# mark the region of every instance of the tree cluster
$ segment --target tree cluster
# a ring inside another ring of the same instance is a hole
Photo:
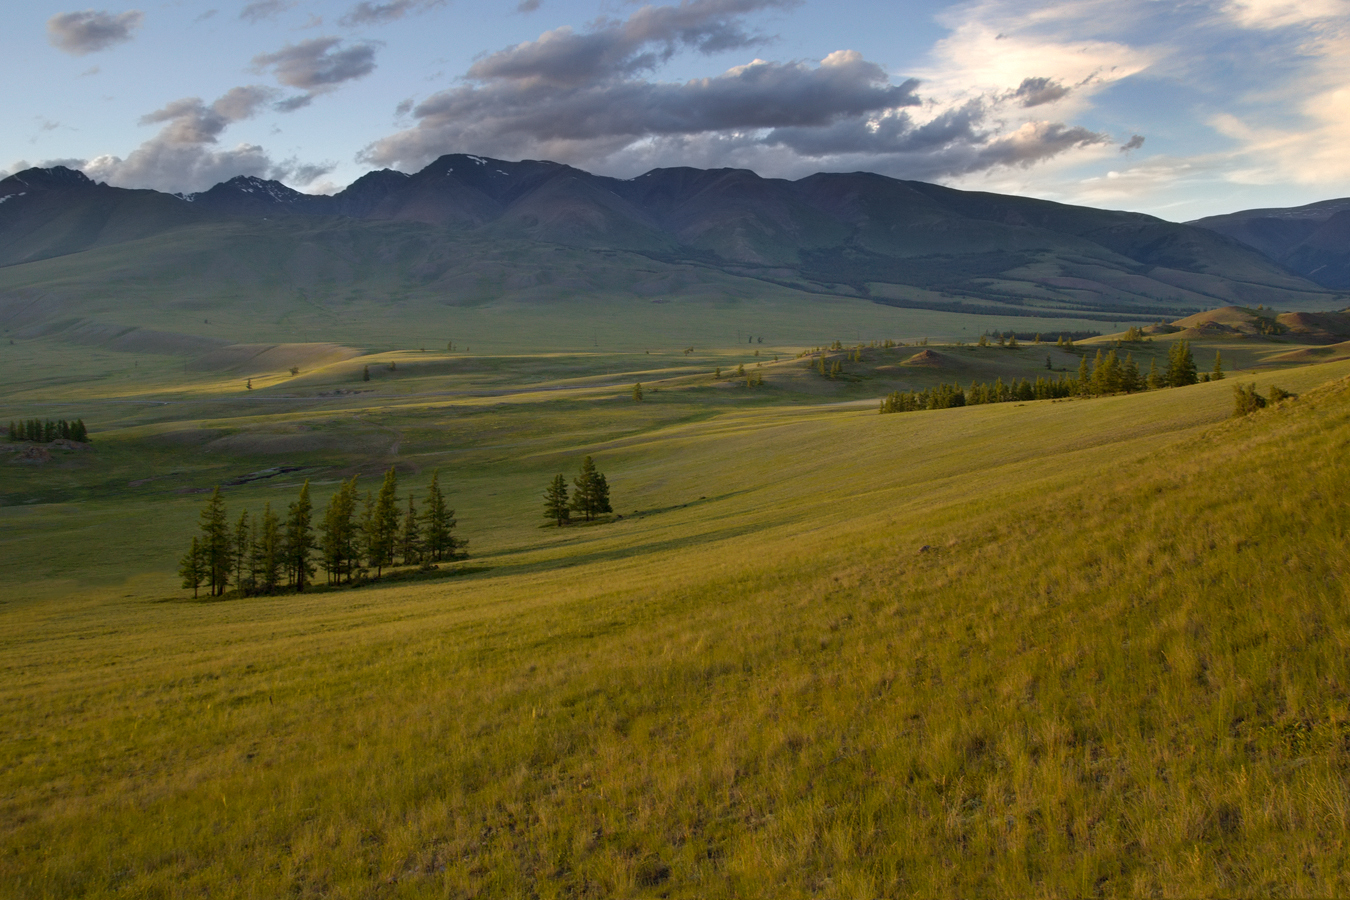
[[[414,496],[409,494],[404,512],[397,494],[397,475],[392,467],[386,474],[378,494],[358,498],[357,477],[342,483],[325,508],[316,533],[308,480],[282,520],[267,503],[261,515],[251,516],[246,509],[231,528],[223,497],[217,487],[202,512],[199,530],[179,564],[182,586],[197,591],[205,584],[212,596],[222,596],[232,584],[241,595],[274,593],[284,588],[304,591],[315,575],[315,553],[330,584],[352,581],[374,569],[379,576],[384,567],[417,565],[458,558],[467,542],[454,536],[455,512],[447,507],[435,473],[429,486],[423,509],[419,514]]]
[[[607,481],[604,475],[597,470],[592,457],[588,456],[583,460],[580,474],[573,481],[573,488],[570,498],[565,476],[561,473],[555,476],[544,494],[545,517],[554,521],[558,527],[570,521],[572,511],[580,513],[587,522],[601,515],[612,512]]]
[[[10,441],[28,441],[40,443],[48,443],[57,439],[62,439],[80,442],[90,442],[87,429],[81,418],[71,421],[63,420],[47,420],[30,419],[21,421],[10,421],[8,435]]]
[[[1076,377],[1065,375],[1053,380],[1039,377],[1033,382],[1023,378],[1005,385],[1000,377],[992,384],[974,382],[963,391],[960,386],[942,384],[935,388],[918,391],[894,392],[881,400],[880,413],[888,413],[947,408],[989,403],[1100,396],[1193,384],[1197,382],[1196,367],[1188,342],[1182,340],[1170,349],[1167,369],[1160,372],[1154,359],[1146,376],[1141,374],[1130,353],[1121,360],[1114,349],[1104,353],[1099,350],[1091,363],[1085,355],[1080,362]],[[1223,379],[1222,358],[1216,354],[1214,369],[1202,377],[1206,381]]]

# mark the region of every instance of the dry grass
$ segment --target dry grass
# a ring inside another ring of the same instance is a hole
[[[535,447],[512,463],[467,454],[461,522],[483,516],[476,571],[410,586],[231,602],[165,601],[163,573],[118,589],[31,602],[11,591],[0,613],[0,877],[12,897],[103,896],[1058,896],[1341,895],[1349,892],[1346,843],[1350,812],[1350,611],[1345,597],[1350,384],[1307,390],[1345,367],[1279,374],[1302,398],[1233,422],[1228,384],[1087,402],[1014,404],[888,417],[826,409],[750,409],[668,419],[647,408],[643,428],[592,444],[634,515],[609,527],[556,531],[507,520],[572,448],[537,441],[520,421],[488,439]],[[530,427],[553,428],[578,414],[565,408]]]

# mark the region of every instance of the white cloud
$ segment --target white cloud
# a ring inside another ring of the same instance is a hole
[[[1264,29],[1278,28],[1324,20],[1344,19],[1350,15],[1350,3],[1345,0],[1233,0],[1225,5],[1224,12],[1240,25],[1247,28]]]

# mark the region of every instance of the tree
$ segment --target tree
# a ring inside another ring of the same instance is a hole
[[[1212,381],[1222,380],[1224,377],[1224,371],[1221,356],[1221,352],[1217,351],[1210,376]]]
[[[421,562],[423,539],[413,496],[410,492],[408,499],[408,506],[398,538],[399,554],[404,566]]]
[[[556,526],[560,527],[570,518],[566,480],[563,474],[558,474],[551,482],[544,495],[545,503],[545,517],[555,521]]]
[[[203,573],[203,581],[209,584],[212,597],[222,595],[228,584],[231,565],[231,555],[230,538],[224,501],[217,486],[200,515],[201,547],[205,569]]]
[[[370,374],[369,365],[364,365],[362,380],[366,382],[370,381]]]
[[[265,506],[262,518],[259,538],[256,547],[258,562],[258,579],[263,591],[271,593],[279,586],[284,558],[279,519],[271,509],[269,501]]]
[[[608,487],[605,477],[597,471],[592,457],[588,456],[583,460],[581,472],[574,482],[574,489],[570,503],[571,509],[581,512],[588,522],[601,513],[611,512]]]
[[[349,578],[358,552],[354,519],[355,509],[357,476],[341,484],[337,493],[332,496],[325,510],[320,543],[321,557],[330,582],[342,582],[344,574]]]
[[[1176,342],[1169,351],[1169,359],[1167,371],[1165,376],[1167,385],[1171,387],[1177,387],[1191,385],[1197,383],[1197,372],[1195,363],[1189,346],[1189,342],[1183,339]]]
[[[1091,375],[1092,375],[1086,355],[1080,359],[1080,364],[1078,370],[1078,391],[1080,395],[1087,396],[1091,390]]]
[[[284,552],[287,569],[297,591],[302,592],[315,572],[309,557],[314,548],[315,541],[311,523],[312,513],[308,479],[305,480],[297,500],[289,506],[285,533]]]
[[[427,494],[424,533],[424,555],[432,561],[455,558],[457,548],[465,546],[466,542],[454,537],[453,531],[457,524],[454,515],[454,510],[448,509],[438,483],[438,472],[434,472]]]
[[[643,393],[641,383],[639,382],[635,384],[632,394],[634,401],[641,402],[643,399]]]
[[[1150,357],[1150,368],[1145,383],[1147,390],[1155,390],[1163,386],[1162,378],[1157,368],[1157,362],[1156,357]]]
[[[248,585],[250,580],[250,527],[248,511],[244,510],[241,514],[234,531],[233,548],[233,560],[235,572],[235,584],[241,594],[247,592]]]
[[[198,537],[193,536],[190,548],[180,561],[179,574],[182,579],[182,587],[194,589],[194,599],[198,598],[198,589],[203,580],[203,555]]]

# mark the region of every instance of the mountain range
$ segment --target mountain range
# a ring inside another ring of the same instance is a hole
[[[1324,201],[1294,208],[1255,209],[1204,218],[1191,223],[1231,237],[1255,249],[1294,272],[1324,287],[1341,290],[1350,289],[1350,197]]]
[[[334,196],[305,195],[275,181],[241,176],[188,196],[110,187],[64,167],[29,169],[0,180],[0,324],[25,324],[82,313],[95,288],[106,307],[148,291],[204,310],[246,294],[256,302],[306,303],[326,310],[369,297],[468,305],[505,299],[535,302],[593,294],[650,299],[754,290],[779,290],[864,298],[895,306],[1019,316],[1152,320],[1231,303],[1317,309],[1346,304],[1333,290],[1350,285],[1343,238],[1350,226],[1350,201],[1334,201],[1297,211],[1256,211],[1180,225],[1149,216],[946,187],[866,173],[821,173],[791,182],[737,169],[663,168],[629,179],[603,177],[552,161],[506,161],[452,153],[412,175],[389,170],[370,172]]]

